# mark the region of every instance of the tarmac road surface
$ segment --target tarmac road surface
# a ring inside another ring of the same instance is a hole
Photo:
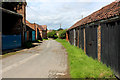
[[[40,45],[33,48],[27,49],[23,49],[25,50],[20,51],[15,55],[9,56],[5,58],[2,59],[2,77],[5,78],[56,78],[62,76],[60,77],[68,75],[68,67],[67,58],[67,54],[64,48],[61,44],[54,40],[47,40],[40,44]]]

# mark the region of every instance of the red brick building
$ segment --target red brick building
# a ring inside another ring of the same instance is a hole
[[[2,39],[2,42],[0,44],[2,43],[2,50],[14,49],[15,48],[23,46],[22,45],[22,33],[21,35],[23,27],[22,24],[22,15],[19,14],[15,12],[2,8],[0,8],[0,9],[2,12],[2,37],[1,35]]]
[[[17,13],[21,14],[23,17],[22,22],[23,20],[23,28],[22,31],[23,29],[22,34],[22,43],[24,44],[25,37],[26,25],[26,7],[27,3],[26,2],[22,2],[21,4],[16,6],[14,9]]]
[[[40,33],[40,36],[43,38],[41,39],[46,39],[47,37],[47,26],[45,25],[38,25],[38,29]]]
[[[32,36],[32,42],[34,40],[40,39],[41,40],[41,39],[47,38],[47,26],[46,25],[39,25],[35,23],[30,23],[29,21],[26,20],[26,27],[27,27],[26,32],[25,32],[25,37],[26,39],[25,40],[30,40],[28,36],[30,36],[30,32]],[[30,31],[32,31],[32,33]],[[30,29],[32,29],[30,30]],[[35,31],[33,32],[33,31]],[[29,28],[28,28],[29,27]],[[33,38],[34,37],[34,38]]]
[[[36,39],[35,34],[36,36],[36,26],[33,22],[33,24],[29,22],[26,20],[26,26],[25,37],[25,41],[35,41]]]

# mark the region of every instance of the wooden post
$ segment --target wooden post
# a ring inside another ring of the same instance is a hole
[[[85,28],[83,29],[84,31],[84,51],[86,54],[86,41],[85,32]]]
[[[97,29],[97,39],[98,45],[97,43],[98,51],[98,60],[100,63],[101,59],[101,26],[99,25]]]

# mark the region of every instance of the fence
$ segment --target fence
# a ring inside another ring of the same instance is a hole
[[[120,77],[120,53],[119,55],[120,51],[120,19],[117,20],[109,22],[104,22],[103,24],[103,22],[98,24],[88,25],[84,25],[84,29],[83,26],[80,26],[72,29],[67,32],[69,37],[68,36],[70,44],[77,46],[79,46],[79,48],[86,49],[86,51],[85,49],[87,55],[93,57],[94,59],[98,59],[98,60],[103,62],[104,63],[108,65],[106,66],[111,66],[111,67],[114,71],[116,75]],[[85,33],[84,31],[85,28]],[[84,40],[85,38],[85,42]]]

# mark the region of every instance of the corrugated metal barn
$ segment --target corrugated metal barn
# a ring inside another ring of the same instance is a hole
[[[104,7],[88,16],[82,19],[76,23],[71,27],[67,30],[66,35],[67,33],[67,39],[70,43],[71,44],[77,46],[85,51],[87,55],[93,57],[95,59],[99,59],[97,60],[101,61],[111,67],[114,71],[117,77],[118,76],[120,78],[120,45],[120,1],[116,1]]]

